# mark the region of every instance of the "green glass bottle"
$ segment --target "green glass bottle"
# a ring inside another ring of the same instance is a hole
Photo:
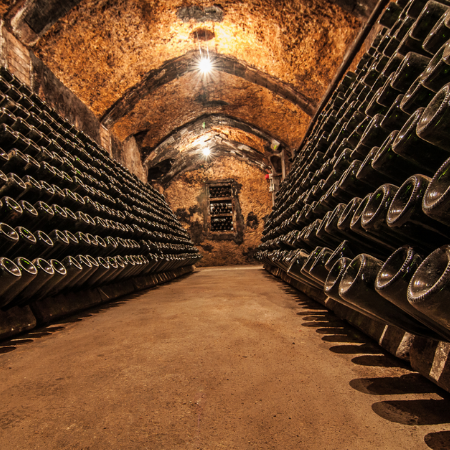
[[[424,112],[424,108],[418,108],[410,117],[397,135],[393,143],[393,151],[405,158],[422,167],[422,173],[433,175],[446,159],[450,156],[448,152],[430,143],[425,141],[418,136],[416,132],[416,128]]]
[[[420,41],[424,40],[442,16],[447,12],[448,8],[449,7],[444,4],[432,0],[428,1],[418,17],[415,22],[410,31],[410,35],[411,37]]]
[[[449,41],[441,47],[431,60],[427,66],[424,73],[423,84],[425,87],[436,93],[446,84],[450,82],[450,41]]]
[[[425,39],[423,43],[423,48],[431,54],[435,54],[439,49],[443,45],[450,39],[450,10],[444,13],[429,33]]]
[[[396,71],[391,82],[392,87],[403,93],[407,92],[412,84],[425,69],[430,61],[430,58],[410,51],[404,58],[402,62]]]
[[[401,110],[400,106],[404,95],[399,95],[392,104],[381,123],[381,127],[390,133],[395,130],[400,130],[408,119],[410,115]]]
[[[427,107],[434,95],[434,92],[427,88],[422,83],[425,77],[425,73],[423,72],[412,84],[406,93],[405,93],[400,106],[403,111],[409,114],[413,114],[418,108]]]
[[[450,123],[450,84],[447,84],[437,93],[424,111],[417,126],[417,134],[424,140],[450,153],[450,128],[448,124]]]
[[[421,167],[414,163],[406,159],[393,151],[393,143],[398,134],[398,131],[393,131],[383,143],[380,147],[377,153],[376,153],[372,162],[372,167],[379,172],[387,176],[391,179],[395,181],[397,185],[401,185],[405,179],[421,171]]]

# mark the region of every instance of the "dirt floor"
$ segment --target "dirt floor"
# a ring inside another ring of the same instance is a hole
[[[0,450],[57,449],[304,449],[312,450],[419,449],[450,449],[450,397],[396,359],[383,353],[376,345],[315,303],[259,268],[259,267],[203,268],[186,277],[23,336],[0,346]]]

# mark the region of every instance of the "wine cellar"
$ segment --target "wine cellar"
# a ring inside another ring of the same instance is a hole
[[[282,449],[450,449],[450,0],[301,0],[236,2],[129,0],[0,0],[0,390],[0,448],[5,449]]]

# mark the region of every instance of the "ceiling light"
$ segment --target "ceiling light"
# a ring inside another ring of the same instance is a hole
[[[199,64],[199,69],[201,72],[201,73],[205,75],[209,73],[212,69],[212,61],[208,58],[204,57],[200,59]]]
[[[202,151],[203,155],[206,157],[208,157],[211,153],[211,152],[210,148],[204,148]]]

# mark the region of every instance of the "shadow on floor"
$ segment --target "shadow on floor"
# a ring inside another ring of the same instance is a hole
[[[448,450],[450,447],[450,431],[443,431],[441,432],[437,432],[426,435],[424,441],[428,447],[434,450]]]
[[[86,318],[105,312],[108,310],[119,306],[130,300],[136,299],[147,293],[164,285],[170,285],[179,282],[191,274],[192,273],[186,273],[186,274],[166,282],[145,290],[141,290],[121,297],[112,301],[83,310],[65,318],[59,319],[58,323],[40,327],[16,336],[13,338],[0,342],[0,355],[8,353],[16,350],[18,346],[31,343],[40,338],[51,335],[58,331],[65,329],[65,325],[75,322],[79,322]]]
[[[369,395],[381,396],[386,395],[399,397],[376,402],[372,406],[372,411],[380,417],[391,422],[413,426],[450,425],[450,395],[418,373],[413,371],[408,363],[394,357],[385,351],[372,339],[340,319],[332,312],[290,286],[285,284],[284,290],[295,297],[298,307],[305,309],[296,313],[302,321],[302,327],[314,328],[323,341],[339,345],[330,345],[329,350],[335,354],[351,356],[350,362],[356,365],[389,370],[391,375],[393,369],[401,369],[406,374],[395,376],[384,376],[369,378],[359,378],[350,381],[349,385],[357,391]],[[424,443],[430,448],[436,450],[450,450],[450,431],[440,431],[424,435]],[[411,399],[404,399],[405,395],[416,395],[425,398]]]
[[[422,376],[417,373],[411,373],[395,377],[363,378],[351,380],[349,385],[354,389],[365,394],[376,395],[393,395],[416,394],[431,394],[436,392],[436,387]]]
[[[53,334],[57,332],[65,329],[67,324],[81,321],[85,319],[119,306],[125,303],[125,300],[129,300],[135,297],[133,293],[132,295],[100,305],[81,311],[78,313],[59,320],[57,324],[51,324],[34,329],[12,338],[1,342],[0,345],[0,355],[14,351],[19,346],[32,343],[36,340]]]

